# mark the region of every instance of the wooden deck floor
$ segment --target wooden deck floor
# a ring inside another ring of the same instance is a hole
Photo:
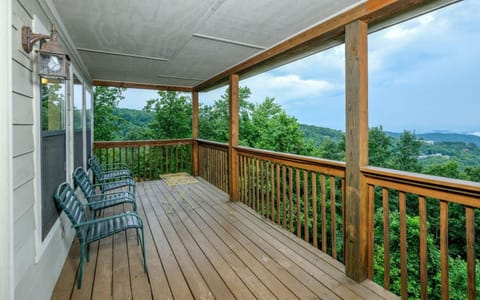
[[[136,243],[134,231],[120,234],[91,245],[91,261],[85,264],[82,289],[76,289],[75,278],[79,260],[78,243],[74,242],[53,294],[52,299],[207,299],[254,299],[374,299],[397,298],[372,282],[355,283],[344,275],[343,266],[332,258],[272,223],[265,220],[243,204],[229,202],[226,194],[200,179],[198,183],[194,183],[169,187],[162,181],[138,183],[137,199],[140,213],[144,221],[147,256],[148,273],[143,272],[141,249]]]

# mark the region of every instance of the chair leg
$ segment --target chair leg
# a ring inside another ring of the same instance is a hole
[[[137,227],[136,231],[137,245],[138,246],[140,241],[139,232]]]
[[[86,258],[87,256],[87,262],[89,262],[90,258],[90,243],[88,243],[86,247],[87,247],[87,253]]]
[[[77,288],[80,289],[82,284],[83,268],[84,258],[85,252],[84,254],[85,249],[84,249],[85,247],[83,243],[84,242],[80,243],[80,263],[78,277],[77,284]]]
[[[144,262],[144,272],[147,272],[146,257],[146,251],[145,246],[144,233],[143,226],[141,229],[141,233],[142,237],[141,242],[142,251]]]

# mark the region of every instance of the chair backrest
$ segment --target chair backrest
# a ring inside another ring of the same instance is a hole
[[[89,177],[87,173],[83,167],[79,167],[74,170],[72,176],[76,186],[79,186],[82,191],[87,199],[87,201],[88,199],[96,194],[95,188]]]
[[[96,158],[97,157],[91,156],[88,160],[88,165],[93,172],[94,175],[98,182],[103,183],[102,176],[103,176],[103,172],[101,168],[100,164]]]
[[[55,193],[54,197],[58,205],[65,213],[73,225],[85,222],[87,220],[85,211],[84,206],[69,183],[65,182],[59,185]],[[85,234],[84,230],[77,228],[76,227],[77,235],[80,241],[83,241]]]

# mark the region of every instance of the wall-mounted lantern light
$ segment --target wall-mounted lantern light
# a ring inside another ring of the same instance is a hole
[[[45,78],[66,79],[68,75],[68,58],[62,46],[57,42],[57,32],[54,25],[52,23],[51,36],[33,33],[30,27],[26,26],[22,27],[22,45],[24,50],[28,53],[32,52],[33,44],[38,41],[41,41],[41,45],[40,49],[35,51],[38,53],[38,71],[40,76]],[[43,42],[48,38],[49,42]]]

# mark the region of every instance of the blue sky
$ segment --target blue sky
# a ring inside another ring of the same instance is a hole
[[[480,76],[480,0],[467,0],[369,35],[369,126],[382,125],[385,130],[393,131],[414,130],[418,133],[444,130],[457,132],[480,133],[480,98],[479,94]],[[344,61],[344,44],[270,71],[241,81],[240,85],[249,87],[252,92],[251,101],[260,102],[267,97],[273,97],[283,106],[287,113],[294,116],[302,123],[344,130],[345,126]],[[145,102],[138,99],[149,99],[156,96],[154,92],[129,89],[125,95],[126,99],[120,104],[121,107],[142,108]],[[200,93],[200,102],[210,104],[226,91],[224,87],[207,93]]]

